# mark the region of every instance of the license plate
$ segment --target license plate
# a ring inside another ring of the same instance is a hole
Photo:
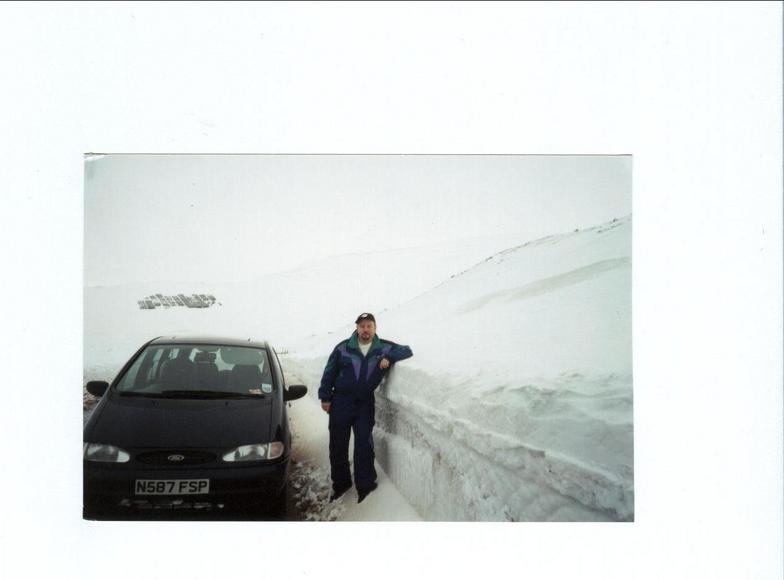
[[[135,485],[135,495],[184,495],[209,494],[209,479],[199,479],[197,480],[136,480]]]

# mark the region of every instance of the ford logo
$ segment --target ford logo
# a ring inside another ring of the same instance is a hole
[[[172,455],[167,456],[168,461],[175,462],[179,462],[184,460],[186,458],[182,455],[176,454]]]

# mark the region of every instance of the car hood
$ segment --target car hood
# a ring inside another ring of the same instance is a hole
[[[229,448],[246,444],[268,442],[279,422],[271,415],[274,407],[270,398],[255,400],[244,399],[229,400],[127,398],[115,395],[108,400],[100,413],[89,422],[85,434],[85,442],[112,444],[124,448],[176,447],[193,448]]]

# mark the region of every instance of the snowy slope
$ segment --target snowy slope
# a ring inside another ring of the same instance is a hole
[[[266,338],[284,352],[284,367],[309,386],[309,395],[291,415],[305,453],[296,476],[304,512],[317,519],[392,519],[390,509],[402,519],[457,520],[631,520],[634,515],[631,340],[631,217],[586,230],[551,236],[516,247],[495,238],[432,247],[340,256],[244,283],[134,285],[85,288],[85,379],[110,379],[137,347],[153,336],[168,334],[210,334]],[[326,416],[319,410],[315,396],[323,365],[334,344],[351,333],[356,314],[364,309],[377,313],[379,335],[411,346],[416,356],[396,366],[378,396],[376,452],[383,474],[373,502],[356,506],[347,497],[345,506],[324,505],[328,485]],[[137,309],[136,300],[155,293],[213,293],[221,304],[207,309]]]
[[[632,520],[634,512],[633,465],[631,319],[631,216],[589,229],[544,238],[499,253],[379,317],[379,335],[412,346],[415,356],[397,366],[379,394],[377,452],[380,463],[417,510],[429,519],[536,520]],[[316,385],[326,356],[338,337],[349,336],[351,324],[332,334],[301,342],[292,354],[311,383]]]
[[[324,336],[347,320],[353,320],[361,310],[375,310],[407,300],[431,288],[455,272],[466,268],[512,242],[508,237],[489,237],[427,247],[338,256],[304,265],[296,270],[262,276],[245,283],[134,284],[85,288],[84,380],[111,380],[123,364],[140,345],[154,336],[174,334],[198,334],[266,338],[280,351],[285,352],[289,342],[320,333]],[[297,401],[290,409],[294,442],[291,492],[299,514],[306,519],[381,521],[421,519],[378,465],[379,487],[373,494],[373,500],[357,504],[355,491],[351,490],[335,504],[327,503],[330,493],[327,416],[313,397],[317,384],[296,378],[296,365],[283,357],[285,371],[290,383],[305,382],[311,388],[311,398]],[[155,293],[169,294],[213,293],[220,303],[206,309],[179,308],[140,310],[136,301]],[[95,399],[83,390],[85,423],[94,408]]]
[[[375,311],[411,298],[433,287],[455,272],[466,268],[513,242],[509,237],[489,237],[432,246],[338,256],[308,264],[294,270],[260,276],[243,283],[168,283],[86,287],[84,297],[84,355],[85,379],[110,379],[141,344],[156,336],[172,334],[203,334],[261,338],[269,340],[278,350],[285,350],[289,342],[308,336],[327,333],[355,317],[363,310]],[[205,309],[176,308],[148,310],[139,310],[136,301],[155,293],[167,294],[213,293],[220,303]],[[263,261],[263,250],[258,257]]]

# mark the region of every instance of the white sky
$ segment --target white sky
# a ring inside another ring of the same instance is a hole
[[[246,279],[257,274],[290,268],[304,261],[329,255],[424,245],[490,235],[519,236],[520,241],[591,225],[631,213],[631,156],[533,156],[289,155],[111,155],[87,160],[85,176],[85,284],[94,285],[157,281],[226,281]]]

